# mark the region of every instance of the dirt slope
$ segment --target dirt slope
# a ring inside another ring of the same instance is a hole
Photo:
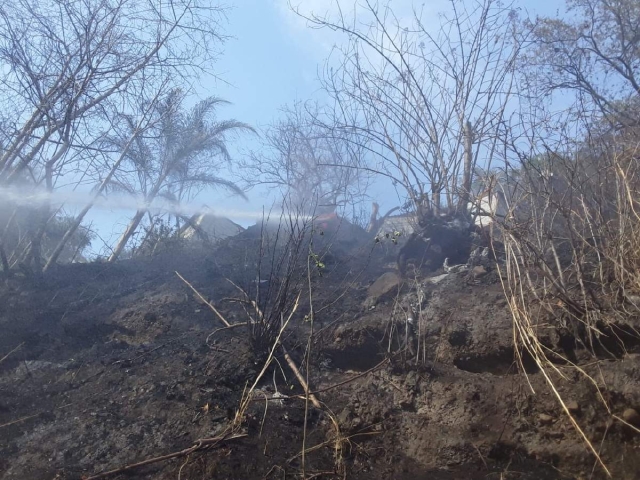
[[[232,323],[246,320],[246,309],[235,300],[239,292],[227,279],[249,286],[255,274],[249,252],[255,252],[249,236],[228,241],[215,251],[174,252],[149,259],[126,261],[113,265],[93,264],[65,266],[40,281],[15,279],[0,288],[0,357],[21,346],[0,363],[0,479],[75,479],[190,447],[197,439],[216,437],[231,422],[246,387],[262,368],[243,329],[221,330],[207,343],[207,336],[221,326],[215,316],[174,273],[179,270]],[[385,272],[393,272],[393,247],[388,257],[361,239],[357,250],[349,243],[314,279],[316,321],[308,377],[325,411],[309,407],[304,468],[309,478],[392,479],[545,479],[606,478],[532,363],[527,378],[515,369],[510,318],[496,271],[472,279],[465,273],[389,284],[388,291],[371,298],[370,285]],[[266,373],[242,422],[242,437],[224,441],[186,456],[151,464],[110,478],[168,479],[185,478],[247,479],[300,478],[306,402],[295,397],[303,391],[280,354],[278,365]],[[640,479],[640,436],[618,422],[613,424],[598,401],[597,391],[564,366],[557,366],[568,378],[557,381],[571,409],[616,479]],[[632,344],[627,354],[583,362],[585,370],[596,378],[615,415],[640,406],[640,356]],[[309,303],[302,304],[283,340],[295,362],[303,366],[310,324],[303,319]],[[549,348],[556,348],[559,340],[549,331]],[[290,397],[265,403],[274,394]],[[341,441],[335,442],[337,424]]]

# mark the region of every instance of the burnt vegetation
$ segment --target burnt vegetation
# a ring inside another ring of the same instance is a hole
[[[224,42],[225,7],[186,1],[21,1],[0,5],[0,277],[0,477],[4,479],[201,478],[507,479],[638,478],[640,459],[640,5],[632,0],[567,0],[564,14],[528,18],[519,4],[492,0],[452,1],[436,20],[414,6],[409,15],[393,2],[361,1],[349,12],[340,1],[323,16],[292,5],[289,10],[313,28],[339,38],[319,73],[320,96],[283,107],[278,119],[263,129],[221,115],[226,101],[194,88],[208,77]],[[272,203],[255,225],[246,228],[192,206],[210,190],[221,190],[241,201],[269,192]],[[91,211],[120,197],[135,199],[130,217],[113,238],[87,220]],[[394,193],[374,199],[373,191]],[[252,148],[235,148],[248,139]]]

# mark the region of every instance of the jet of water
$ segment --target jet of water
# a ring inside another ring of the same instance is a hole
[[[224,208],[215,210],[202,205],[190,204],[176,204],[163,199],[156,199],[149,205],[142,199],[134,196],[113,194],[108,196],[101,195],[96,198],[91,192],[57,190],[51,191],[34,188],[25,190],[24,186],[1,186],[0,191],[0,205],[9,203],[18,206],[36,208],[48,204],[55,206],[63,205],[77,207],[83,207],[89,204],[93,204],[94,208],[107,209],[120,209],[145,210],[155,213],[168,213],[189,216],[202,213],[233,218],[240,220],[258,220],[263,218],[265,212],[259,211],[248,211]],[[272,216],[280,214],[272,212]]]

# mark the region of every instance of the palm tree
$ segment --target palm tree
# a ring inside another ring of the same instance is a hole
[[[187,113],[183,108],[185,96],[180,90],[173,90],[157,107],[158,120],[149,131],[137,136],[135,142],[126,150],[126,166],[112,179],[110,189],[123,190],[131,194],[142,194],[146,205],[150,205],[158,196],[176,202],[192,198],[194,194],[207,187],[223,187],[240,196],[246,198],[240,187],[216,174],[224,165],[230,163],[231,157],[227,149],[227,139],[230,134],[242,131],[254,131],[249,125],[233,120],[218,121],[215,116],[217,107],[228,102],[212,97],[200,102]],[[116,260],[138,227],[147,210],[143,208],[138,210],[129,223],[109,258],[110,262]],[[123,146],[132,134],[128,131],[124,136],[113,139],[114,144]],[[134,122],[125,117],[125,130],[135,129]]]

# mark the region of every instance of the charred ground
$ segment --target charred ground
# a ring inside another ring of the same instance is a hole
[[[303,297],[281,341],[309,381],[323,407],[321,411],[310,405],[307,414],[305,471],[308,478],[399,479],[545,479],[606,478],[547,387],[542,374],[524,355],[525,376],[517,369],[510,316],[497,270],[489,266],[470,273],[419,272],[401,280],[394,262],[399,247],[388,241],[377,242],[354,227],[350,232],[316,239],[316,256],[296,282],[311,289],[314,314],[313,337],[309,320],[310,302]],[[0,288],[0,355],[5,356],[0,364],[0,477],[4,479],[76,479],[185,449],[204,438],[217,438],[233,420],[244,394],[262,369],[265,352],[256,352],[247,326],[210,333],[222,326],[213,311],[175,274],[176,270],[231,323],[245,322],[252,313],[231,281],[248,292],[273,280],[255,275],[262,234],[251,230],[212,249],[181,249],[149,258],[114,263],[63,266],[40,280],[15,277]],[[236,433],[207,448],[109,477],[163,479],[190,478],[300,478],[305,420],[303,390],[278,349],[276,359],[257,386]],[[559,360],[554,374],[569,409],[597,448],[614,478],[633,479],[640,470],[640,436],[621,423],[612,422],[592,385]],[[628,337],[627,350],[594,357],[552,328],[543,337],[550,350],[571,351],[576,362],[596,380],[614,415],[640,408],[640,358],[638,344]]]

